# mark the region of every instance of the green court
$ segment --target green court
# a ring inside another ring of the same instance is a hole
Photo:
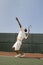
[[[10,57],[6,56],[8,57],[4,56],[0,56],[0,65],[27,65],[25,64],[30,65],[43,65],[43,59],[30,58],[18,58]]]

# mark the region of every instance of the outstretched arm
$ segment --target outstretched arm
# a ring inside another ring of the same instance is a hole
[[[17,17],[16,18],[16,19],[21,29],[22,26]]]

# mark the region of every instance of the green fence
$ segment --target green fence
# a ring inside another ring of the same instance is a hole
[[[36,53],[43,53],[43,34],[31,34],[29,38],[28,39],[23,41],[23,43],[21,47],[21,50],[25,52]],[[12,49],[12,45],[15,43],[17,35],[17,33],[0,33],[0,51],[14,51]]]

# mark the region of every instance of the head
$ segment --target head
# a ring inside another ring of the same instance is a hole
[[[25,27],[24,31],[27,32],[27,29]]]

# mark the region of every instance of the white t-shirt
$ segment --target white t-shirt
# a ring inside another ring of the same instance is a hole
[[[18,39],[22,41],[23,39],[27,39],[26,34],[23,27],[21,27],[20,30],[19,35],[18,33],[17,39],[18,41]]]

